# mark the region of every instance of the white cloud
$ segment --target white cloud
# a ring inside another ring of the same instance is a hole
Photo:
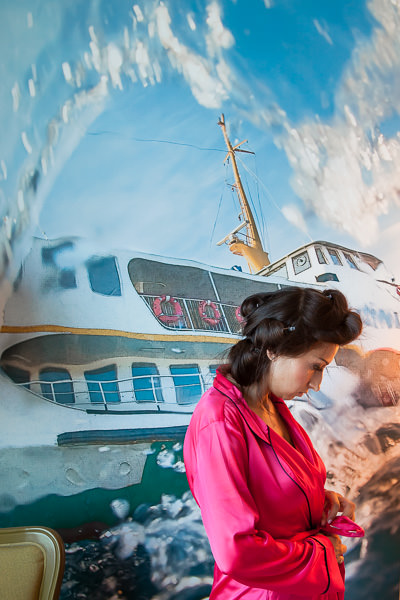
[[[28,154],[32,154],[33,148],[32,150],[32,146],[30,143],[28,139],[28,137],[25,131],[24,130],[21,134],[21,139],[24,146]]]
[[[396,223],[383,230],[381,233],[379,241],[373,249],[374,253],[381,259],[382,259],[386,266],[393,274],[397,283],[400,283],[399,245],[400,235],[400,223]]]
[[[138,22],[142,22],[144,19],[143,13],[138,5],[134,5],[133,8],[134,13]]]
[[[194,31],[196,30],[196,25],[193,14],[188,14],[187,17],[188,24],[191,30]]]
[[[326,24],[324,27],[317,19],[313,19],[313,23],[319,34],[331,45],[333,45],[333,42],[328,32]]]
[[[291,126],[283,116],[282,122],[287,132],[277,141],[285,150],[293,170],[292,186],[308,208],[325,221],[350,234],[365,247],[377,241],[379,230],[378,218],[399,202],[400,188],[398,174],[400,170],[400,134],[385,139],[379,128],[385,118],[400,113],[400,4],[385,0],[371,0],[369,7],[378,23],[368,42],[361,41],[356,45],[335,97],[335,113],[330,122],[323,123],[318,119],[308,120],[295,127]]]
[[[294,226],[299,229],[304,233],[308,235],[308,230],[307,225],[303,216],[299,209],[296,205],[290,204],[292,205],[286,205],[282,207],[282,212],[285,217],[288,221],[290,223]]]
[[[114,44],[109,44],[107,48],[107,58],[108,68],[113,86],[118,88],[122,90],[122,84],[120,75],[120,71],[123,63],[123,59],[122,54],[119,48]]]
[[[206,21],[209,28],[208,34],[206,36],[206,42],[209,56],[217,55],[220,48],[229,48],[234,45],[234,38],[231,32],[222,25],[220,8],[216,2],[212,2],[207,7],[207,11],[208,15]]]
[[[202,105],[208,108],[219,108],[223,100],[228,97],[226,85],[228,75],[225,68],[224,74],[225,84],[217,74],[214,68],[213,62],[197,54],[182,43],[174,34],[170,26],[171,18],[165,5],[160,4],[155,11],[156,25],[160,41],[167,52],[172,65],[182,73],[197,101]],[[212,28],[208,43],[208,47],[214,52],[216,47],[228,43],[228,37],[225,30],[220,30],[216,13],[213,9],[212,12],[211,22]]]

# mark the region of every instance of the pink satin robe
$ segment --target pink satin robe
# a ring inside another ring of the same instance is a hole
[[[204,394],[193,414],[184,442],[184,458],[189,485],[195,499],[200,507],[203,521],[215,560],[214,579],[210,600],[305,600],[344,600],[344,569],[337,564],[332,543],[323,535],[318,533],[324,502],[325,467],[304,430],[295,420],[282,399],[273,399],[287,426],[295,447],[271,429],[250,409],[237,388],[218,372],[213,387]]]

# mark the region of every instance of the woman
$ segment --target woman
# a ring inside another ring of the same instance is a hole
[[[345,297],[337,290],[320,291],[309,288],[286,288],[275,292],[252,295],[241,306],[244,338],[230,349],[227,364],[220,367],[212,387],[203,396],[193,414],[184,443],[184,457],[189,485],[199,506],[215,560],[214,581],[210,599],[292,600],[311,599],[341,600],[344,596],[344,574],[343,555],[346,550],[339,536],[325,535],[319,530],[339,512],[354,519],[354,504],[337,494],[324,490],[326,470],[305,431],[294,419],[284,402],[306,393],[310,388],[318,392],[325,367],[332,361],[339,347],[356,339],[363,328],[359,315],[349,309]]]

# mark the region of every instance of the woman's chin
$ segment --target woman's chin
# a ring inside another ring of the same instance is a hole
[[[292,400],[298,398],[300,398],[304,396],[304,392],[294,392],[296,393],[289,394],[289,393],[284,396],[283,397],[284,400]]]

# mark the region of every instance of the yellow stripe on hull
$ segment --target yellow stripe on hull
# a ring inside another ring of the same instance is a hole
[[[223,343],[231,344],[235,342],[235,337],[217,337],[204,335],[156,334],[152,334],[138,333],[119,330],[107,329],[93,329],[69,327],[54,325],[15,326],[5,326],[0,327],[0,333],[18,334],[42,332],[61,333],[59,332],[89,335],[116,336],[137,339],[160,341],[172,341],[176,340],[192,342],[200,342]]]

